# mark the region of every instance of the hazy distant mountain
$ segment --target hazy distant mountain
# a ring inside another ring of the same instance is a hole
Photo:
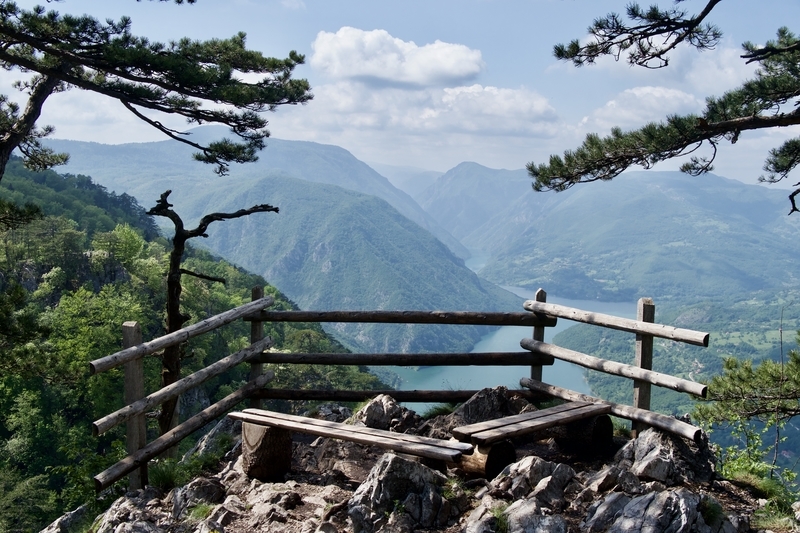
[[[164,143],[114,146],[63,141],[52,145],[71,153],[72,161],[65,171],[90,175],[106,188],[133,195],[148,209],[167,188],[173,191],[169,199],[190,228],[205,214],[216,211],[231,211],[261,203],[280,206],[280,214],[255,214],[248,218],[212,224],[208,240],[193,241],[266,278],[304,309],[366,309],[521,310],[521,299],[478,278],[440,241],[379,198],[321,182],[320,175],[329,167],[354,182],[359,173],[391,192],[388,182],[341,149],[308,143],[273,143],[273,162],[288,165],[293,158],[303,161],[295,172],[265,168],[254,174],[218,178],[206,167],[191,163],[185,153],[176,153]],[[467,351],[488,330],[477,327],[351,325],[337,325],[336,336],[352,348],[370,351]],[[316,167],[318,181],[297,180],[296,174],[313,174]],[[396,190],[398,198],[411,198]],[[347,168],[348,159],[356,162]]]
[[[414,167],[388,165],[372,162],[367,163],[379,173],[384,176],[396,187],[414,198],[423,191],[434,183],[443,172],[427,170]]]
[[[648,172],[625,173],[611,182],[577,186],[563,193],[527,193],[480,226],[480,234],[472,233],[470,245],[490,251],[490,258],[479,274],[499,284],[534,288],[543,286],[564,297],[633,301],[642,295],[687,302],[725,297],[747,298],[756,291],[774,291],[800,287],[800,252],[796,243],[800,230],[800,217],[789,217],[786,192],[711,175],[691,177],[679,172]]]
[[[228,182],[244,179],[259,179],[269,172],[280,171],[289,176],[314,182],[331,184],[384,199],[405,216],[430,232],[449,247],[458,257],[467,258],[469,254],[459,241],[438,225],[409,195],[395,187],[383,176],[341,147],[301,141],[288,141],[270,138],[265,149],[259,153],[259,162],[241,165],[231,165],[230,176],[218,179]],[[91,176],[112,190],[127,190],[131,178],[181,178],[192,175],[214,177],[212,167],[195,161],[191,158],[192,148],[174,141],[112,145],[52,139],[46,141],[48,146],[71,155],[69,164],[58,168],[59,172],[83,173]],[[226,127],[206,126],[191,130],[191,139],[196,142],[206,142],[228,136]],[[149,190],[146,180],[137,192],[150,194],[163,191]],[[148,200],[128,190],[147,206]]]
[[[469,248],[475,246],[471,234],[497,214],[506,213],[510,205],[524,195],[531,195],[531,181],[525,170],[505,170],[491,169],[473,162],[464,162],[437,178],[434,183],[414,196],[415,200],[443,227]]]

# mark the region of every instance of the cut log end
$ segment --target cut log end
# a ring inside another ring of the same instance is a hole
[[[516,451],[514,446],[509,440],[495,443],[489,446],[476,446],[474,452],[470,455],[463,455],[460,461],[451,465],[471,474],[475,474],[488,480],[494,479],[498,475],[509,465],[516,461]]]

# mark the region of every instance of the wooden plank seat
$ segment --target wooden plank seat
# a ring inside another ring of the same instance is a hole
[[[446,464],[460,465],[463,459],[480,454],[471,444],[452,440],[443,440],[327,421],[291,415],[258,409],[247,409],[227,414],[230,418],[242,421],[242,455],[244,472],[249,476],[265,481],[282,480],[284,475],[291,470],[292,446],[291,432],[295,432],[339,439],[382,448],[420,457],[442,467]]]
[[[451,462],[459,462],[463,454],[473,454],[473,445],[457,441],[448,441],[365,427],[327,421],[257,409],[246,409],[242,412],[231,413],[227,416],[249,423],[284,429],[301,433],[340,439],[397,451],[426,458]]]
[[[463,442],[469,442],[477,446],[486,446],[504,440],[523,435],[542,431],[546,429],[602,415],[607,415],[611,409],[610,404],[585,402],[571,402],[540,410],[454,428],[451,432],[456,439]]]

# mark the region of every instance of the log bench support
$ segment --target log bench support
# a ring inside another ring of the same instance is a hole
[[[611,409],[607,404],[584,402],[570,402],[564,404],[540,410],[454,428],[451,433],[460,441],[471,443],[477,447],[488,447],[515,437],[532,434],[546,438],[555,436],[561,445],[574,449],[587,449],[594,450],[607,449],[613,438],[613,428],[608,414]]]

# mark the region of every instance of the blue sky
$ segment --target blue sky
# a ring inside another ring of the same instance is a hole
[[[241,30],[248,34],[248,47],[282,58],[293,48],[308,58],[295,74],[310,80],[316,98],[308,105],[281,109],[268,116],[273,137],[339,144],[364,161],[444,171],[465,160],[496,168],[517,168],[578,145],[587,132],[605,133],[615,124],[628,130],[671,113],[700,111],[705,97],[733,88],[754,72],[739,58],[742,41],[762,42],[774,37],[777,27],[800,19],[800,1],[764,0],[724,0],[710,16],[726,35],[716,50],[702,53],[685,48],[673,54],[670,68],[653,71],[605,60],[594,66],[577,69],[552,58],[552,45],[583,37],[592,18],[625,8],[626,1],[594,0],[438,0],[396,2],[313,0],[200,0],[194,5],[126,0],[109,2],[67,0],[46,5],[65,13],[88,13],[100,19],[131,15],[134,33],[165,42],[185,36],[198,39],[230,36]],[[132,117],[118,102],[77,90],[57,95],[47,102],[41,122],[56,126],[55,137],[111,143],[162,140],[160,134]],[[762,133],[744,133],[736,147],[723,147],[716,163],[716,173],[752,183],[758,178],[766,151],[799,132],[798,128]],[[11,83],[19,73],[0,72],[0,93],[13,94]],[[688,0],[682,3],[691,13],[701,10],[706,1]],[[675,169],[679,163],[667,163],[657,169]],[[42,2],[17,1],[24,7]],[[182,122],[164,122],[180,129]]]

